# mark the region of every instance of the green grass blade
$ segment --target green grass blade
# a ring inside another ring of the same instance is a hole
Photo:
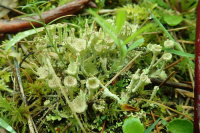
[[[115,33],[115,31],[116,31],[112,25],[108,23],[105,19],[100,16],[94,11],[91,9],[90,9],[87,11],[98,19],[103,23],[105,23],[103,24],[113,32]]]
[[[61,19],[64,18],[72,16],[76,16],[74,15],[64,15],[66,16],[62,16],[55,19],[48,23],[48,25],[49,25],[55,22],[56,21]]]
[[[43,31],[44,28],[42,27],[43,28],[38,28],[29,30],[22,32],[21,32],[17,34],[9,41],[5,47],[5,51],[8,52],[9,49],[15,44],[22,39],[28,36],[35,34],[35,33]]]
[[[15,130],[2,119],[0,117],[0,127],[2,127],[11,133],[16,133],[16,131],[13,131]]]
[[[144,133],[151,133],[151,130],[155,127],[158,122],[159,122],[160,118],[158,118],[155,122],[144,131]]]
[[[149,25],[147,25],[141,28],[136,32],[132,35],[127,38],[124,42],[123,45],[125,45],[135,38],[135,37],[143,32],[151,26]]]
[[[128,51],[130,51],[137,47],[143,43],[144,43],[144,38],[140,38],[142,39],[139,39],[132,44],[128,49]]]
[[[187,6],[185,2],[185,0],[181,0],[180,4],[181,2],[181,9],[184,10],[184,8],[188,7]],[[191,1],[193,0],[189,0]]]
[[[30,14],[26,14],[16,17],[19,18],[23,18],[24,19],[26,17],[30,17],[38,15],[38,13],[34,13]]]
[[[114,29],[111,25],[111,24],[108,23],[101,17],[93,11],[91,9],[87,11],[89,12],[89,13],[96,17],[95,19],[98,24],[106,31],[118,46],[121,45],[118,43],[120,43],[118,39],[114,33],[113,34]]]
[[[126,12],[123,10],[118,10],[116,17],[116,34],[118,35],[120,33],[121,29],[123,26],[125,22],[126,18]]]
[[[181,7],[183,11],[188,10],[194,7],[195,6],[196,8],[197,2],[195,0],[191,0],[187,2],[184,1],[186,0],[181,0]]]
[[[117,45],[119,45],[119,41],[117,37],[110,31],[108,27],[105,26],[103,22],[102,23],[99,19],[95,19],[100,26],[107,32]]]
[[[45,22],[37,21],[39,20],[29,19],[25,19],[31,22],[36,22],[42,24]]]
[[[23,6],[21,6],[19,7],[23,9],[22,10],[26,8],[31,8],[38,5],[39,3],[40,5],[46,2],[47,3],[46,1],[37,1],[39,2],[34,1],[33,3],[27,4]]]
[[[175,47],[179,50],[182,51],[182,48],[179,47],[174,39],[165,28],[159,20],[155,17],[153,13],[151,13],[151,16],[154,20],[159,26],[168,37],[168,38],[174,42],[175,43]]]
[[[186,3],[191,5],[188,6],[188,8],[186,8],[188,11],[191,10],[197,7],[198,2],[195,2],[195,1],[193,2],[193,3],[191,2],[191,3]],[[195,2],[195,3],[194,2]],[[194,3],[194,4],[193,3]]]
[[[169,0],[171,1],[169,2],[171,6],[174,6],[172,7],[176,6],[177,1],[173,0]]]
[[[154,20],[160,27],[167,36],[168,38],[174,42],[175,46],[175,48],[179,50],[180,51],[184,52],[182,48],[178,46],[178,45],[174,39],[165,28],[161,23],[154,15],[152,15],[154,14],[149,11],[150,12],[152,17]],[[187,56],[186,58],[188,61],[191,67],[194,69],[194,65],[195,67],[194,62],[192,62]]]
[[[194,54],[186,53],[181,51],[170,49],[168,49],[162,48],[166,51],[180,56],[191,58],[189,57],[194,58],[195,58],[195,55]]]

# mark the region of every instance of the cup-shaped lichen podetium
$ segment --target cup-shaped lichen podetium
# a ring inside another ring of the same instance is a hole
[[[68,41],[68,45],[69,43],[68,47],[74,54],[79,53],[81,53],[86,50],[86,40],[77,38],[68,37],[67,39],[72,40],[70,41],[72,42]]]
[[[151,82],[151,81],[148,76],[143,73],[140,75],[139,83],[138,81],[137,85],[132,89],[132,93],[135,93],[139,88],[143,89],[145,85],[152,83]]]
[[[152,59],[151,64],[150,64],[148,69],[150,70],[153,66],[153,65],[155,62],[158,55],[161,51],[162,50],[162,46],[155,44],[148,44],[147,46],[147,50],[151,51],[153,54],[153,55]]]
[[[167,39],[164,43],[164,47],[168,49],[173,49],[174,47],[174,42],[171,40]]]
[[[170,61],[172,58],[172,54],[170,53],[164,53],[162,56],[163,61]]]
[[[79,70],[77,63],[75,62],[71,62],[68,66],[67,70],[64,72],[70,75],[72,75],[76,77],[78,73],[78,68]]]
[[[73,97],[73,92],[75,88],[76,90],[77,84],[77,79],[75,77],[71,76],[68,76],[64,78],[64,84],[68,89],[68,91],[70,95],[70,98],[72,101]]]
[[[98,89],[100,85],[100,80],[99,82],[98,78],[94,77],[87,79],[86,84],[87,89],[89,90],[89,100],[92,100],[93,98],[94,92]]]
[[[72,105],[73,109],[76,113],[82,113],[86,110],[88,106],[86,102],[86,93],[85,93],[82,91],[80,91],[79,95],[72,101]]]

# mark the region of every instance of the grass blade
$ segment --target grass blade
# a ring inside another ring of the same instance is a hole
[[[144,133],[150,133],[153,128],[155,127],[158,122],[159,122],[160,118],[158,118],[155,122],[144,131]]]
[[[181,51],[170,49],[168,49],[162,48],[166,51],[180,56],[191,58],[189,57],[194,58],[195,58],[195,55],[194,54],[186,53]]]
[[[127,38],[124,42],[123,45],[125,45],[132,40],[138,35],[143,32],[151,26],[152,25],[147,25],[141,28],[136,32],[132,35]]]
[[[102,23],[99,19],[95,19],[100,26],[107,32],[114,41],[117,45],[118,44],[119,47],[119,41],[115,35],[110,31],[108,27],[105,26],[103,22]]]
[[[100,26],[106,31],[118,46],[120,45],[120,43],[118,39],[114,33],[115,33],[115,31],[113,27],[101,17],[93,11],[91,9],[87,11],[89,12],[89,13],[96,17],[95,19]]]
[[[125,22],[126,18],[126,12],[123,10],[118,10],[118,12],[116,16],[116,34],[118,35],[120,33],[121,29],[123,26]]]
[[[24,19],[31,22],[36,22],[42,24],[44,23],[42,22],[37,20],[31,19],[27,18],[29,19]]]
[[[140,38],[142,39],[139,39],[136,41],[129,47],[128,51],[130,51],[137,47],[141,44],[144,43],[144,38]]]
[[[184,52],[182,48],[178,46],[178,45],[174,39],[165,28],[161,23],[153,14],[153,13],[150,12],[150,9],[149,11],[151,14],[151,16],[154,20],[159,26],[167,36],[168,38],[174,42],[176,49],[177,49],[182,52]],[[194,69],[194,65],[195,67],[194,62],[192,62],[187,56],[186,58],[188,61],[191,67]]]
[[[2,119],[0,117],[0,126],[2,127],[11,133],[16,133],[16,131],[13,131],[15,130]]]
[[[103,18],[96,13],[96,12],[91,9],[90,9],[87,11],[98,19],[108,28],[113,32],[115,33],[115,31],[114,27],[110,24]]]
[[[5,47],[5,51],[8,52],[9,49],[15,44],[22,39],[28,36],[35,34],[35,33],[43,31],[44,28],[42,27],[43,28],[38,28],[29,30],[22,32],[21,32],[17,34],[9,41]]]

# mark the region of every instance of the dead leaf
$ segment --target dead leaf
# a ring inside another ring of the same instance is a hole
[[[0,0],[0,4],[7,7],[12,8],[18,7],[17,6],[17,0]],[[10,10],[6,9],[2,7],[0,7],[0,18],[4,17],[5,15],[9,13]]]
[[[184,90],[180,89],[176,89],[177,92],[188,97],[193,98],[194,98],[194,94],[195,93],[191,92]]]
[[[121,109],[125,111],[129,111],[134,112],[139,111],[139,108],[132,107],[131,105],[125,104],[121,104]]]

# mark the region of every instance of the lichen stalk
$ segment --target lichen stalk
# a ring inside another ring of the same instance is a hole
[[[59,87],[61,91],[61,92],[65,98],[66,101],[70,108],[78,123],[80,127],[83,132],[84,133],[86,133],[86,131],[83,126],[78,116],[75,111],[74,111],[70,101],[66,94],[64,87],[62,86],[60,81],[57,79],[59,79],[56,74],[52,66],[49,58],[47,54],[45,55],[47,56],[46,61],[47,63],[50,71],[53,77],[55,77],[56,80],[57,78],[56,82]]]

